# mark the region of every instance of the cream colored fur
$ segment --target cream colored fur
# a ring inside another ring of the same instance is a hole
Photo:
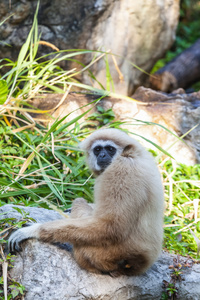
[[[97,176],[94,188],[94,200],[95,204],[94,208],[87,204],[85,200],[81,198],[77,199],[73,202],[71,218],[64,220],[60,220],[46,223],[42,225],[31,228],[25,233],[26,228],[20,229],[12,235],[9,242],[12,248],[23,240],[29,238],[35,238],[47,242],[69,242],[73,244],[74,256],[79,265],[89,271],[99,273],[108,273],[114,276],[122,274],[131,275],[136,275],[145,272],[154,262],[158,257],[161,251],[163,234],[163,216],[164,204],[163,189],[160,174],[152,156],[136,141],[120,130],[114,129],[102,129],[95,132],[81,143],[81,147],[86,153],[88,165]],[[102,172],[95,167],[94,157],[91,153],[92,144],[102,141],[110,141],[117,146],[117,154],[110,165]]]

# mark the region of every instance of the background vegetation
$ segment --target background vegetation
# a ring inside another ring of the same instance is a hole
[[[180,0],[180,20],[178,26],[176,35],[176,39],[170,50],[165,54],[164,58],[157,61],[152,70],[151,73],[155,72],[159,69],[163,67],[169,62],[183,51],[194,44],[196,40],[200,38],[200,17],[199,19],[200,13],[200,2],[196,0]],[[198,91],[200,88],[200,82],[193,84],[192,88]]]
[[[5,58],[0,67],[6,69],[6,73],[0,80],[0,156],[1,160],[0,169],[0,206],[7,204],[19,204],[23,206],[39,206],[63,211],[71,205],[71,201],[77,197],[83,197],[92,203],[93,199],[93,179],[85,165],[83,155],[77,148],[78,142],[92,132],[98,121],[99,127],[104,126],[119,128],[121,122],[116,122],[112,110],[104,111],[99,107],[98,112],[90,116],[86,122],[80,122],[83,114],[69,122],[63,123],[66,117],[61,120],[52,119],[51,126],[47,127],[36,122],[30,114],[36,111],[27,102],[38,93],[63,93],[63,99],[67,97],[68,92],[78,87],[85,90],[96,92],[101,96],[92,105],[98,105],[98,101],[105,95],[110,95],[109,88],[112,84],[112,79],[109,73],[109,66],[106,64],[108,82],[105,90],[103,86],[98,90],[82,84],[76,80],[77,71],[73,70],[64,71],[56,64],[62,59],[76,59],[76,55],[85,55],[88,51],[79,50],[58,52],[50,56],[37,58],[37,50],[39,43],[37,24],[37,18],[35,17],[31,31],[19,54],[18,60],[14,62]],[[200,235],[199,201],[200,181],[200,165],[188,166],[178,164],[168,156],[160,154],[159,150],[153,153],[158,163],[163,179],[166,203],[164,248],[171,252],[193,257],[198,260],[197,253],[199,243],[197,239]],[[199,13],[200,7],[198,2],[193,0],[183,0],[181,4],[181,21],[179,25],[177,39],[171,50],[167,53],[165,58],[159,61],[154,69],[159,68],[183,50],[192,44],[198,37],[200,24]],[[12,256],[3,252],[8,232],[8,226],[22,226],[28,216],[24,215],[22,210],[22,218],[19,223],[12,219],[2,217],[0,224],[2,238],[0,242],[0,262],[4,271],[0,279],[1,288],[0,293],[0,299],[9,299],[18,299],[24,292],[23,287],[10,279],[6,282],[8,264],[12,263]],[[89,66],[82,66],[81,72],[88,72],[94,78],[93,74],[89,70]],[[94,53],[94,58],[91,64],[96,62],[96,54]],[[51,111],[46,112],[51,115]]]

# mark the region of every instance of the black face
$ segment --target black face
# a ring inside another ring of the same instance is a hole
[[[97,159],[97,163],[101,169],[105,169],[112,161],[113,156],[116,154],[116,148],[110,145],[103,146],[101,145],[97,145],[93,150],[93,152]]]

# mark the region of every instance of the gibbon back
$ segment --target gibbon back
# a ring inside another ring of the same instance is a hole
[[[163,189],[160,174],[152,156],[139,142],[129,136],[121,130],[113,129],[101,129],[94,132],[79,145],[86,152],[86,159],[89,167],[94,173],[96,177],[94,189],[94,198],[95,206],[91,207],[83,198],[78,198],[73,201],[71,218],[65,220],[61,220],[50,222],[43,224],[37,224],[27,228],[22,228],[11,235],[9,242],[11,249],[20,247],[19,243],[23,240],[29,238],[36,238],[42,241],[51,243],[58,242],[63,243],[68,242],[73,244],[73,250],[74,256],[78,264],[83,268],[89,271],[97,273],[109,274],[113,276],[123,275],[138,275],[146,271],[155,261],[161,252],[163,233],[163,218],[164,204]]]

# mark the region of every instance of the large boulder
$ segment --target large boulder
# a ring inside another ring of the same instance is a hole
[[[105,110],[112,108],[115,114],[116,119],[124,122],[122,127],[127,129],[135,135],[138,140],[141,135],[140,141],[148,148],[156,148],[150,143],[147,140],[151,141],[166,150],[180,163],[191,165],[196,163],[200,163],[200,126],[199,122],[200,116],[200,92],[186,94],[184,90],[180,89],[171,94],[162,93],[149,89],[140,86],[133,95],[133,100],[122,99],[106,97],[97,104],[102,106]],[[101,96],[95,95],[89,95],[70,93],[60,107],[56,109],[53,113],[54,118],[62,118],[72,112],[65,120],[67,122],[85,112],[91,107],[91,111],[84,117],[86,118],[92,112],[96,111],[96,106],[93,104],[89,106],[85,106],[93,100],[97,99]],[[56,94],[48,94],[40,98],[38,97],[31,102],[33,106],[43,110],[54,109],[61,99],[62,95]],[[37,115],[41,120],[41,114]],[[47,118],[47,122],[51,121]]]
[[[145,74],[132,66],[128,61],[130,61],[146,71],[150,71],[155,62],[166,52],[173,43],[179,15],[179,0],[155,0],[151,1],[141,0],[115,0],[105,0],[101,1],[97,0],[52,0],[54,1],[43,0],[41,2],[38,16],[39,30],[42,34],[41,39],[52,43],[61,50],[66,49],[71,49],[108,50],[119,56],[116,57],[117,64],[123,75],[124,79],[120,78],[113,60],[111,56],[108,56],[111,74],[115,85],[115,90],[118,92],[131,95],[136,86],[140,85]],[[31,26],[36,6],[38,1],[34,0],[19,1],[15,0],[9,1],[5,0],[1,0],[0,7],[0,19],[2,20],[13,14],[4,24],[0,26],[0,39],[2,44],[0,51],[0,58],[9,58],[16,59],[20,48],[24,42],[27,36]],[[102,60],[95,64],[93,71],[99,81],[105,84],[106,77],[105,62]],[[49,50],[48,47],[39,47],[39,54],[45,54]],[[82,62],[87,63],[91,60],[91,56],[79,57]],[[72,64],[65,61],[61,65],[66,68],[71,68]],[[88,83],[88,78],[84,75],[84,81]]]
[[[117,278],[113,278],[107,275],[99,275],[93,274],[79,268],[74,259],[71,252],[66,250],[65,247],[60,247],[40,242],[33,239],[23,243],[22,251],[17,256],[11,274],[13,278],[24,285],[26,289],[25,300],[65,300],[76,299],[107,300],[111,299],[120,300],[160,300],[163,293],[166,293],[165,287],[170,283],[176,288],[176,293],[181,300],[187,300],[191,299],[196,300],[200,299],[200,288],[199,281],[200,265],[193,264],[192,260],[167,253],[163,253],[157,262],[143,275],[133,277],[121,276]],[[61,218],[61,216],[56,212],[39,208],[23,207],[24,210],[29,212],[31,217],[35,218],[38,222],[42,222],[55,219],[56,217]],[[0,218],[4,217],[1,213],[5,212],[10,217],[20,218],[20,214],[15,210],[12,209],[12,205],[6,205],[0,208]],[[178,265],[182,273],[180,277],[173,280],[173,264]]]

